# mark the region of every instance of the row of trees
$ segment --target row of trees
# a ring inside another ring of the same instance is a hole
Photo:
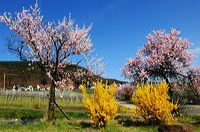
[[[11,30],[15,32],[18,42],[16,47],[8,47],[13,51],[19,54],[20,59],[37,63],[41,70],[44,71],[51,80],[51,84],[49,101],[47,113],[48,120],[54,119],[54,111],[56,103],[55,98],[55,87],[61,88],[65,87],[65,82],[75,78],[80,78],[87,74],[92,76],[94,72],[92,70],[99,71],[95,68],[99,66],[103,67],[98,63],[94,63],[92,56],[93,51],[92,44],[89,34],[91,27],[92,26],[79,28],[78,25],[74,25],[74,21],[69,17],[67,20],[64,16],[63,20],[56,22],[51,22],[45,23],[39,9],[37,1],[35,5],[28,10],[24,9],[14,16],[10,13],[4,13],[4,15],[0,15],[0,21],[6,24]],[[200,72],[200,68],[191,68],[192,60],[192,54],[188,52],[188,49],[191,44],[189,41],[180,37],[180,32],[174,29],[167,33],[161,30],[155,31],[147,36],[147,42],[142,49],[137,52],[137,56],[132,59],[130,58],[122,71],[126,78],[133,80],[135,83],[148,81],[156,81],[164,79],[169,84],[170,84],[178,80],[182,82],[189,82],[199,93]],[[73,72],[64,70],[66,67],[74,64],[86,66],[87,72],[80,69],[73,70]],[[98,58],[96,62],[100,62]],[[171,93],[171,87],[170,89],[170,95]]]

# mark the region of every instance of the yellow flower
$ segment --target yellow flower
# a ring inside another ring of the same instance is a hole
[[[135,104],[137,106],[135,114],[141,116],[142,116],[147,123],[165,123],[163,122],[169,123],[174,121],[175,119],[174,115],[173,114],[173,110],[177,109],[178,107],[178,103],[174,104],[169,101],[168,90],[169,89],[167,84],[166,82],[162,82],[155,84],[149,84],[147,81],[147,83],[142,85],[140,84],[137,85],[137,88],[135,92],[133,93],[132,100]]]
[[[101,128],[106,126],[109,121],[115,117],[116,117],[117,113],[117,103],[115,99],[116,86],[117,85],[113,84],[109,86],[102,84],[102,82],[97,82],[97,84],[95,88],[94,89],[94,93],[89,97],[86,91],[86,87],[85,86],[81,86],[80,89],[82,90],[83,96],[83,100],[82,100],[84,105],[90,114],[91,119],[96,127]]]

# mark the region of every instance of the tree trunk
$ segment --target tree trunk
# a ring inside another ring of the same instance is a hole
[[[54,82],[55,81],[52,81],[51,86],[49,93],[49,100],[47,112],[47,120],[50,121],[54,120],[55,118],[55,104],[54,106],[55,98],[55,86],[56,86]]]
[[[164,80],[165,78],[167,85],[168,83],[169,89],[168,93],[170,97],[170,99],[171,99],[173,92],[172,91],[172,87],[167,77],[164,77]]]

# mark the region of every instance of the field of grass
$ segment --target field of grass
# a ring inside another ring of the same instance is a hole
[[[67,121],[64,119],[58,119],[54,125],[50,125],[52,124],[47,122],[43,122],[27,125],[22,125],[18,124],[14,125],[7,125],[2,124],[0,130],[1,131],[18,131],[23,132],[36,131],[40,131],[57,132],[69,132],[84,131],[88,131],[90,132],[95,131],[99,131],[96,129],[91,127],[91,126],[84,122],[79,120],[76,120],[72,122],[71,121]],[[136,126],[124,127],[124,126],[117,123],[117,121],[113,121],[104,129],[101,131],[108,132],[128,132],[132,131],[137,132],[142,132],[146,131],[151,132],[155,132],[157,129],[157,127],[147,126]]]
[[[47,108],[48,100],[48,98],[34,97],[28,97],[12,96],[0,96],[0,107],[14,107],[21,108],[38,109],[43,109],[43,110]],[[60,99],[60,98],[56,100],[58,105],[63,109],[66,111],[80,111],[84,110],[84,107],[81,100],[79,99]]]
[[[64,116],[62,115],[60,111],[56,110],[56,120],[54,125],[52,122],[46,122],[44,116],[45,118],[45,112],[48,102],[47,98],[31,97],[27,97],[5,96],[0,96],[0,131],[4,132],[15,131],[25,132],[34,131],[41,131],[58,132],[67,131],[71,132],[78,131],[99,131],[92,127],[90,121],[88,114],[84,108],[82,103],[80,99],[57,99],[58,104],[60,105],[70,119],[71,120],[66,120]],[[134,117],[129,116],[131,115],[124,114],[119,111],[120,115],[109,123],[109,125],[101,131],[110,132],[127,132],[131,131],[138,132],[157,132],[158,126],[145,125],[145,124],[141,122],[141,119]],[[200,131],[200,116],[183,116],[178,118],[176,124],[186,124],[192,126],[196,131]],[[23,123],[24,118],[29,120],[31,122]]]
[[[48,122],[44,121],[43,116],[46,112],[43,110],[24,109],[20,108],[16,109],[17,108],[0,108],[0,117],[6,119],[17,118],[19,119],[25,116],[28,118],[34,119],[35,118],[39,118],[40,120],[36,122],[24,125],[19,122],[12,123],[2,122],[0,124],[0,131],[18,131],[22,132],[33,131],[47,131],[52,132],[50,131],[58,132],[67,131],[71,132],[76,131],[97,131],[97,129],[91,127],[91,126],[87,112],[67,112],[65,113],[69,116],[70,120],[66,120],[63,115],[59,112],[57,110],[56,114],[57,118],[55,123],[56,124],[52,125],[52,122]],[[110,122],[112,123],[110,123],[103,131],[107,132],[130,131],[137,131],[135,132],[146,131],[153,132],[157,130],[157,127],[149,126],[136,125],[128,126],[124,126],[128,124],[123,124],[120,120],[125,120],[120,117]]]
[[[63,115],[59,112],[57,110],[56,114],[57,118],[55,123],[56,124],[52,125],[52,122],[48,122],[44,121],[43,115],[45,114],[45,110],[24,109],[20,108],[16,109],[17,108],[0,108],[0,117],[6,119],[17,118],[19,119],[25,116],[28,118],[35,119],[33,118],[39,119],[37,122],[22,124],[19,122],[12,123],[2,122],[0,124],[0,131],[18,131],[22,132],[37,131],[47,131],[52,132],[50,131],[58,132],[67,131],[71,132],[78,131],[97,131],[97,129],[91,127],[90,121],[89,120],[88,113],[84,112],[67,112],[65,113],[69,116],[70,120],[66,120]],[[144,132],[156,132],[158,128],[158,126],[151,126],[138,122],[138,120],[129,116],[125,115],[121,115],[114,120],[110,122],[110,124],[104,129],[101,131],[110,132],[121,132],[125,131]],[[185,117],[179,117],[178,119],[178,123],[187,124],[188,124],[192,125],[195,130],[198,131],[200,130],[200,126],[196,123],[199,123],[200,119],[200,117],[196,116],[189,116]]]
[[[82,91],[78,88],[74,89],[71,91],[78,93],[82,93]],[[88,94],[92,94],[94,90],[95,89],[86,89],[86,91]]]

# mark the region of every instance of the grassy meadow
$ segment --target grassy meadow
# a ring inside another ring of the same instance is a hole
[[[58,105],[64,110],[66,114],[70,119],[70,120],[65,119],[61,112],[57,110],[56,113],[56,119],[55,123],[51,122],[45,122],[45,111],[47,108],[48,101],[47,98],[34,97],[6,96],[0,96],[0,131],[5,132],[15,132],[47,131],[51,132],[51,131],[55,132],[66,131],[72,132],[81,131],[100,131],[92,127],[89,116],[82,103],[81,99],[57,99]],[[142,123],[140,118],[131,116],[130,114],[125,114],[119,108],[119,116],[112,120],[106,128],[101,130],[105,132],[126,132],[130,131],[139,132],[156,132],[159,126],[145,125],[147,124]],[[200,131],[200,116],[180,116],[176,122],[176,124],[186,124],[192,126],[196,131]],[[25,123],[24,121],[25,118]]]

